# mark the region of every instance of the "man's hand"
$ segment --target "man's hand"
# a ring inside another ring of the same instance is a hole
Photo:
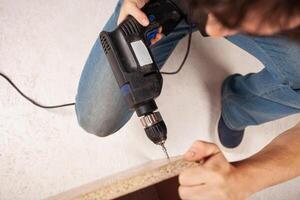
[[[121,9],[118,21],[118,25],[119,24],[126,19],[127,16],[130,15],[134,17],[140,24],[144,26],[148,26],[149,24],[150,23],[148,18],[144,12],[142,12],[141,7],[142,9],[145,5],[145,4],[149,2],[149,0],[124,0],[124,2]],[[156,38],[152,39],[151,42],[153,44],[160,40],[162,37],[162,33],[161,35],[162,29],[161,27],[159,30],[160,34],[159,32],[156,36]]]
[[[185,200],[244,200],[250,196],[246,190],[247,187],[245,181],[240,173],[237,168],[228,162],[218,147],[214,144],[204,142],[200,141],[196,141],[189,150],[184,156],[185,159],[189,161],[198,161],[201,163],[198,167],[186,170],[181,173],[179,177],[179,184],[180,182],[179,193],[180,197]]]
[[[124,2],[121,9],[118,21],[118,25],[119,24],[126,19],[125,18],[129,15],[133,16],[140,24],[144,26],[148,26],[149,25],[149,21],[145,13],[144,14],[141,10],[144,6],[149,0],[124,0]]]

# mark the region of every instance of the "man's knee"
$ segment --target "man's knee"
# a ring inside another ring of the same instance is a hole
[[[103,137],[107,136],[113,133],[115,128],[108,122],[113,121],[114,120],[105,120],[105,116],[101,116],[101,112],[97,115],[93,112],[92,108],[86,105],[82,105],[78,102],[76,105],[76,110],[77,120],[80,126],[81,127],[87,132],[98,136]]]
[[[101,126],[99,121],[97,121],[88,114],[88,112],[83,111],[83,109],[79,107],[81,106],[76,106],[76,110],[77,120],[81,128],[83,128],[86,132],[102,137],[104,137],[110,134],[109,130],[104,130]]]
[[[76,103],[76,110],[77,120],[80,126],[87,132],[96,135],[100,137],[105,137],[109,135],[114,133],[124,126],[129,119],[130,119],[132,115],[132,111],[126,111],[124,108],[124,111],[117,112],[113,112],[106,110],[98,110],[93,106],[89,105],[85,105],[78,103]]]

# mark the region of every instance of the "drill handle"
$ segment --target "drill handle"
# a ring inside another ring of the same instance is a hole
[[[144,38],[147,44],[149,45],[151,44],[151,40],[154,39],[159,32],[159,29],[161,26],[162,30],[162,34],[167,35],[173,31],[178,24],[183,18],[183,15],[180,9],[170,0],[151,0],[150,2],[145,5],[142,9],[142,10],[147,16],[150,22],[150,24],[143,30],[144,32]]]

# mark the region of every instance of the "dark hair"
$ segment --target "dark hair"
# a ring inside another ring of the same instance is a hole
[[[226,27],[234,29],[239,28],[245,19],[248,13],[254,10],[259,16],[260,24],[267,23],[271,25],[279,25],[283,30],[287,23],[291,18],[296,16],[300,16],[300,0],[191,0],[194,8],[196,6],[199,11],[201,11],[213,13],[216,18]],[[282,34],[295,38],[300,38],[300,26],[294,29],[282,32]]]

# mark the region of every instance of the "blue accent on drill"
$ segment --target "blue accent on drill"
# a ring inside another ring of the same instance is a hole
[[[121,92],[124,97],[128,95],[131,91],[130,85],[128,84],[126,84],[121,87]]]
[[[148,45],[151,45],[151,40],[155,38],[158,33],[158,29],[155,29],[153,30],[149,33],[147,35],[147,41]],[[154,21],[155,21],[156,17],[153,15],[149,15],[148,18],[150,22],[150,23]]]
[[[155,38],[158,33],[158,29],[156,29],[152,30],[149,34],[148,32],[147,37],[148,42],[152,42],[150,41]]]

